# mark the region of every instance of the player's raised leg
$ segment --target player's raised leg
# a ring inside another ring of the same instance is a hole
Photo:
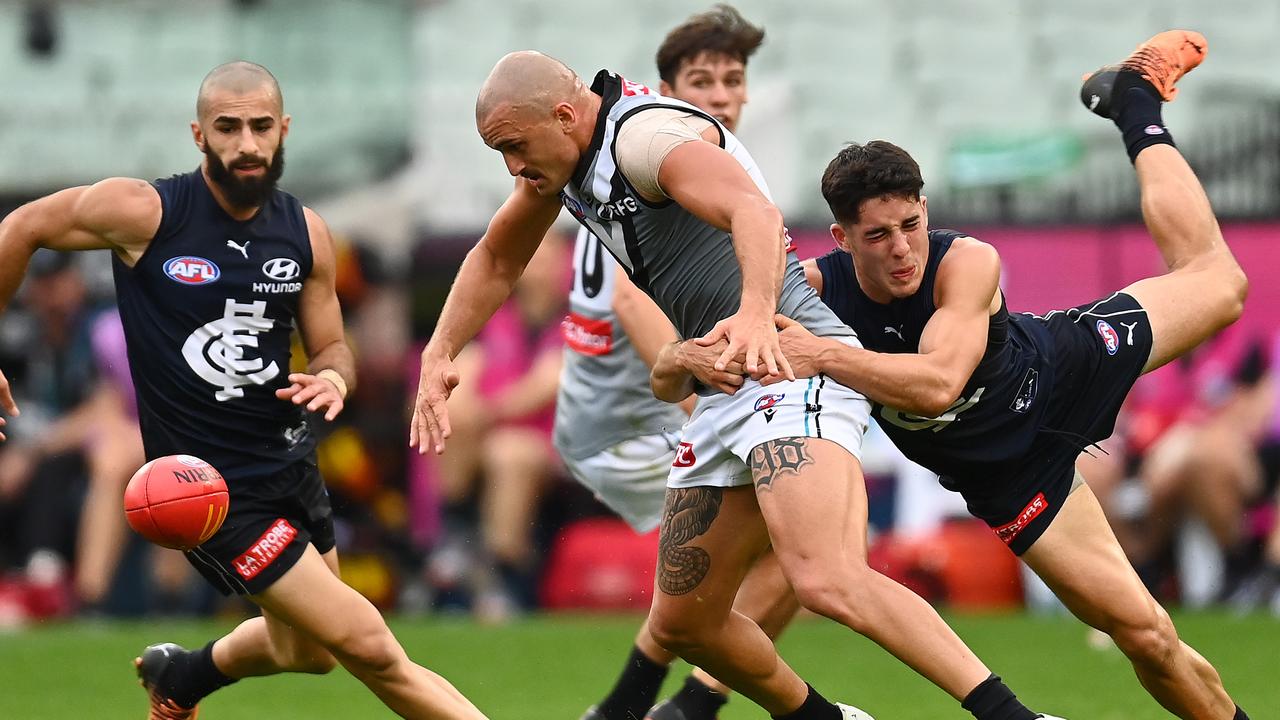
[[[1239,317],[1247,290],[1247,279],[1225,243],[1202,185],[1176,147],[1161,117],[1161,103],[1175,98],[1177,81],[1203,61],[1208,47],[1204,37],[1194,31],[1174,30],[1155,35],[1120,64],[1104,67],[1088,77],[1081,90],[1082,101],[1097,114],[1112,119],[1123,134],[1127,150],[1138,174],[1144,220],[1170,271],[1163,276],[1142,280],[1124,289],[1146,310],[1155,339],[1144,373],[1182,355]]]
[[[843,624],[877,643],[970,708],[970,695],[993,676],[990,671],[921,597],[867,566],[866,522],[867,504],[860,464],[847,450],[828,440],[800,437],[779,439],[757,446],[751,453],[751,467],[759,501],[778,559],[802,606]]]
[[[1164,708],[1180,718],[1229,719],[1241,717],[1215,669],[1199,654],[1180,640],[1168,615],[1147,590],[1130,564],[1109,526],[1100,505],[1087,485],[1081,484],[1070,494],[1050,526],[1022,557],[1079,619],[1109,634],[1132,663],[1140,682]]]

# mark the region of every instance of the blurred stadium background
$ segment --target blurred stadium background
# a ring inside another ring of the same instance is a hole
[[[498,157],[481,143],[473,127],[474,94],[496,59],[512,49],[540,48],[589,77],[602,66],[656,86],[653,52],[668,29],[711,4],[672,0],[341,0],[0,0],[0,215],[50,191],[115,175],[154,178],[187,171],[201,160],[189,137],[197,85],[210,67],[238,57],[261,63],[278,75],[293,123],[283,187],[323,214],[340,238],[339,290],[360,364],[361,390],[321,445],[321,463],[335,499],[346,579],[398,619],[409,653],[446,674],[495,716],[572,717],[607,684],[638,616],[580,616],[580,610],[638,611],[647,604],[655,538],[635,538],[551,461],[531,480],[540,499],[513,537],[480,527],[487,487],[479,477],[479,497],[442,487],[441,470],[407,453],[405,424],[417,359],[460,259],[511,187]],[[1253,286],[1244,318],[1204,350],[1142,382],[1106,455],[1087,468],[1136,564],[1161,599],[1183,607],[1180,624],[1257,718],[1280,708],[1280,690],[1270,681],[1280,637],[1280,599],[1261,582],[1280,557],[1275,490],[1280,468],[1280,408],[1275,377],[1280,364],[1280,286],[1268,281],[1280,249],[1280,3],[1268,0],[967,0],[893,3],[874,0],[740,0],[733,4],[768,34],[749,66],[750,100],[739,134],[758,159],[805,255],[826,251],[828,215],[817,189],[821,170],[843,141],[883,137],[907,148],[922,164],[934,227],[959,227],[996,245],[1005,259],[1005,290],[1015,311],[1076,305],[1160,268],[1139,221],[1136,185],[1114,129],[1078,106],[1079,77],[1165,27],[1192,27],[1208,36],[1211,53],[1164,116],[1204,184]],[[0,366],[14,382],[25,412],[0,451],[0,718],[80,718],[84,703],[103,698],[97,717],[135,717],[143,695],[128,686],[127,659],[157,638],[197,640],[239,617],[248,606],[214,597],[185,568],[89,510],[119,491],[130,467],[127,397],[99,316],[112,304],[109,259],[38,257],[20,296],[0,318]],[[1022,692],[1069,718],[1162,718],[1115,651],[1089,645],[1083,626],[1061,615],[980,525],[952,517],[964,511],[886,449],[867,463],[878,567],[952,610],[959,631]],[[877,649],[826,622],[798,626],[782,644],[814,678],[885,717],[951,716],[959,709]],[[209,717],[375,715],[378,709],[353,682],[294,678],[263,694],[236,687],[209,702]],[[558,292],[568,275],[568,249],[560,249],[547,285]],[[724,717],[759,717],[747,702],[735,701]],[[316,706],[281,706],[278,698],[304,695]],[[559,308],[542,312],[543,330],[555,330]],[[79,682],[90,698],[59,697]],[[539,664],[555,651],[554,682]]]

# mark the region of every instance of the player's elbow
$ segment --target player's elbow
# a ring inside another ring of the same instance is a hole
[[[34,227],[35,212],[30,203],[16,209],[0,220],[0,250],[8,252],[25,252],[28,257],[39,248],[39,236]]]
[[[916,400],[916,408],[903,408],[922,417],[935,418],[945,413],[957,400],[963,388],[962,386],[953,387],[948,383],[928,388],[919,394]]]

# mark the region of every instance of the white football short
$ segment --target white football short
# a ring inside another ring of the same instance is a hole
[[[662,515],[668,476],[678,447],[679,436],[668,431],[658,434],[642,436],[618,443],[597,454],[579,460],[564,458],[565,465],[577,481],[593,491],[596,497],[640,533],[651,531],[659,525]]]
[[[721,394],[700,398],[692,416],[684,428],[667,483],[672,488],[707,486],[730,487],[751,484],[748,457],[754,447],[772,440],[797,437],[820,438],[832,441],[860,460],[863,436],[869,423],[870,404],[865,396],[823,375],[816,377],[778,383],[766,387],[749,379],[734,395]]]

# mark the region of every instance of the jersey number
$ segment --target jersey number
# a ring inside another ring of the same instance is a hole
[[[598,238],[592,233],[588,233],[582,251],[582,256],[579,263],[580,271],[580,285],[584,294],[587,298],[595,298],[600,292],[604,283],[603,248]]]
[[[880,413],[881,418],[891,424],[909,431],[931,430],[935,432],[939,432],[958,420],[960,415],[974,407],[978,403],[985,388],[981,387],[976,389],[970,398],[960,397],[944,412],[935,418],[927,418],[903,412],[887,407],[882,407]]]

